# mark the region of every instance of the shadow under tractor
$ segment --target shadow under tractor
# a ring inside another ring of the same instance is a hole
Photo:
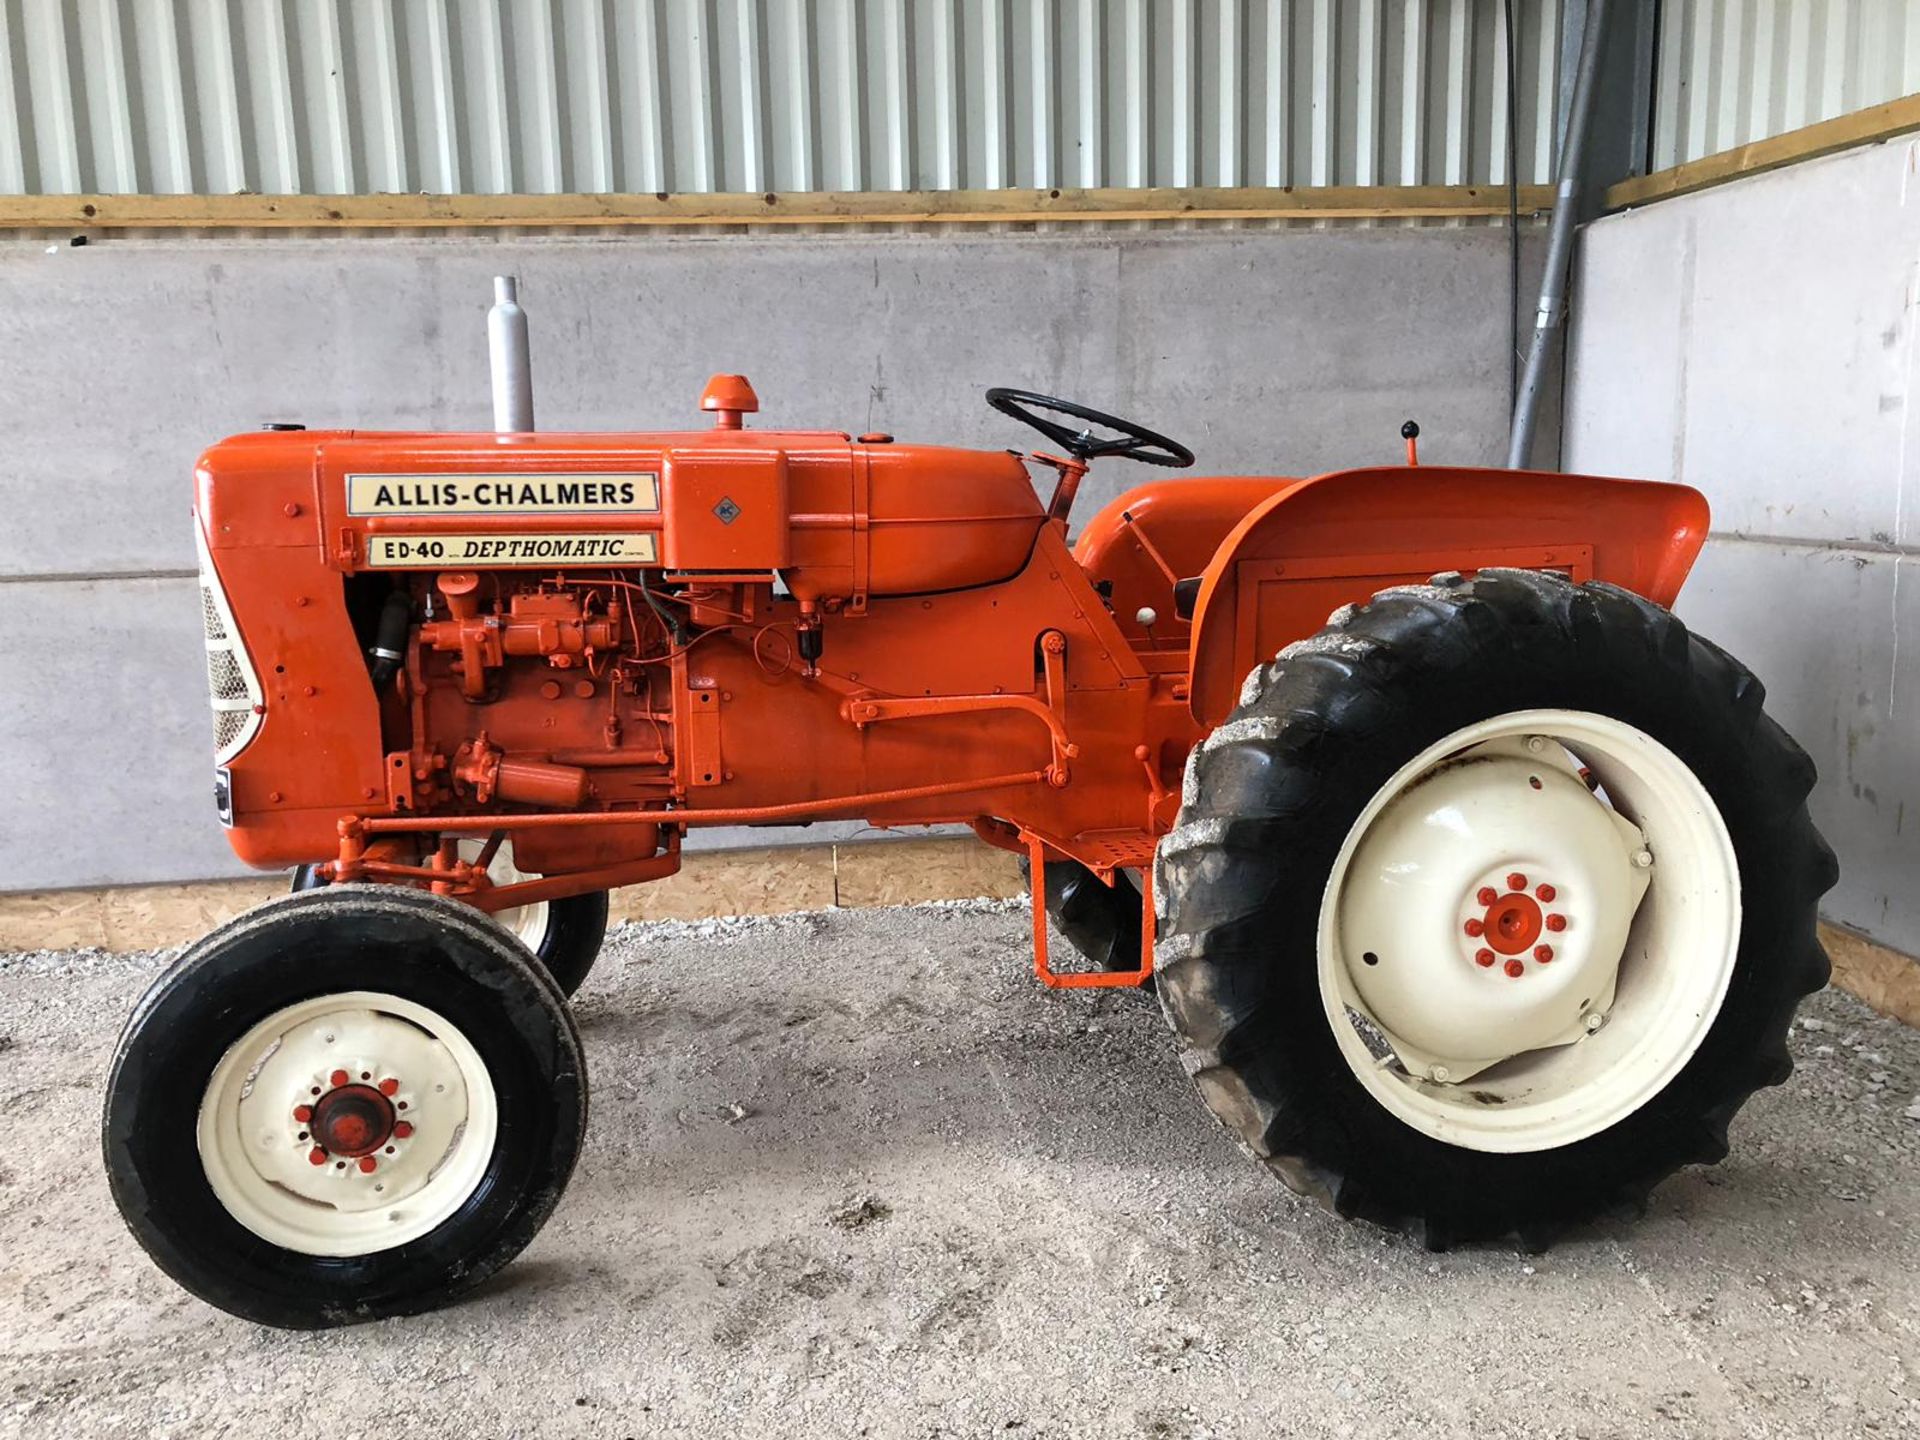
[[[1175,478],[1138,485],[1068,534],[1075,491],[1095,460],[1188,467],[1189,449],[1136,423],[1035,393],[989,390],[987,401],[1052,447],[1030,455],[895,443],[889,435],[748,428],[759,402],[744,377],[716,375],[699,401],[712,428],[672,433],[536,433],[529,395],[496,434],[270,430],[217,443],[198,464],[195,503],[222,816],[236,854],[258,868],[300,866],[297,892],[219,927],[185,953],[142,998],[113,1059],[103,1133],[113,1193],[134,1234],[168,1275],[211,1304],[268,1325],[315,1327],[426,1310],[476,1285],[522,1250],[555,1207],[577,1158],[588,1106],[584,1054],[566,1003],[601,945],[610,888],[674,874],[691,827],[858,819],[880,827],[962,823],[1030,865],[1036,974],[1052,986],[1152,987],[1205,1105],[1281,1181],[1341,1213],[1408,1229],[1432,1246],[1513,1238],[1529,1249],[1727,1150],[1727,1124],[1754,1089],[1782,1081],[1794,1006],[1827,979],[1815,904],[1837,872],[1805,808],[1814,767],[1765,710],[1756,677],[1669,612],[1709,527],[1703,496],[1675,484],[1418,464],[1409,424],[1407,463],[1298,478]],[[1050,960],[1048,915],[1082,957]]]

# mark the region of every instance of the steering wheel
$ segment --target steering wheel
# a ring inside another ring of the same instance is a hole
[[[1138,424],[1077,403],[1032,392],[994,386],[985,392],[990,407],[1035,429],[1082,462],[1111,455],[1159,466],[1185,468],[1195,464],[1194,452],[1179,443]],[[1077,428],[1037,414],[1036,410],[1070,417],[1085,423]],[[1095,428],[1118,433],[1104,438],[1095,435]]]

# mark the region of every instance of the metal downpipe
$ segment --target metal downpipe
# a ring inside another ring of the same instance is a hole
[[[1585,154],[1607,24],[1608,0],[1590,0],[1573,94],[1550,228],[1547,259],[1541,285],[1534,328],[1512,417],[1508,468],[1527,469],[1533,447],[1541,393],[1554,339],[1565,320],[1571,254],[1577,221],[1578,198],[1584,183]]]

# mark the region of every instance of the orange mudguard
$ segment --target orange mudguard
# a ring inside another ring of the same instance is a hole
[[[1227,718],[1247,673],[1293,641],[1315,633],[1334,610],[1395,585],[1423,582],[1436,572],[1511,567],[1558,570],[1578,582],[1603,579],[1670,607],[1706,538],[1710,510],[1700,492],[1675,484],[1535,472],[1425,465],[1330,472],[1288,485],[1254,507],[1222,542],[1203,574],[1192,634],[1191,712],[1208,729]]]

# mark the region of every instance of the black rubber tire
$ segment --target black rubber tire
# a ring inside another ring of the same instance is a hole
[[[1565,1228],[1621,1206],[1642,1206],[1654,1185],[1683,1164],[1723,1159],[1729,1121],[1756,1088],[1780,1083],[1792,1070],[1784,1039],[1798,1000],[1825,985],[1830,967],[1816,935],[1816,900],[1838,877],[1833,853],[1813,827],[1804,802],[1815,777],[1810,759],[1762,709],[1763,688],[1750,672],[1660,607],[1619,588],[1530,571],[1489,570],[1388,591],[1336,613],[1324,630],[1253,673],[1233,717],[1191,755],[1179,820],[1157,857],[1159,995],[1190,1072],[1213,1113],[1288,1185],[1339,1212],[1418,1232],[1431,1247],[1510,1236],[1537,1250]],[[1593,711],[1629,722],[1661,741],[1693,769],[1722,813],[1738,862],[1744,913],[1733,977],[1715,1023],[1686,1067],[1649,1103],[1603,1132],[1559,1149],[1500,1155],[1445,1144],[1405,1125],[1366,1093],[1339,1053],[1319,996],[1316,947],[1322,893],[1338,852],[1367,801],[1412,756],[1466,724],[1536,706]]]
[[[546,934],[533,953],[568,998],[573,996],[590,972],[602,948],[609,921],[609,894],[602,891],[549,902],[549,922]],[[307,864],[294,869],[291,889],[296,894],[328,885],[317,873],[317,865]]]
[[[1099,971],[1138,971],[1141,957],[1142,903],[1139,889],[1127,871],[1116,872],[1114,885],[1105,885],[1088,867],[1064,857],[1046,862],[1046,910],[1055,928]],[[1023,879],[1031,883],[1031,863],[1023,856],[1018,862]],[[1143,988],[1151,990],[1151,979]]]
[[[496,1272],[529,1243],[553,1210],[575,1165],[587,1120],[587,1086],[580,1042],[561,994],[520,945],[474,910],[444,898],[399,886],[329,886],[269,903],[211,932],[161,975],[142,997],[119,1040],[106,1088],[103,1147],[113,1197],[136,1239],[164,1271],[201,1300],[242,1318],[282,1328],[315,1329],[426,1311],[446,1304]],[[360,989],[393,994],[429,1006],[467,1036],[491,1072],[499,1111],[497,1141],[486,1172],[464,1205],[434,1231],[393,1249],[340,1258],[303,1254],[271,1243],[242,1226],[215,1196],[200,1160],[196,1133],[198,1104],[216,1063],[249,1028],[281,1008],[321,994]]]
[[[565,995],[570,998],[577,992],[596,962],[603,946],[609,922],[609,894],[605,890],[549,902],[549,924],[535,955]]]

